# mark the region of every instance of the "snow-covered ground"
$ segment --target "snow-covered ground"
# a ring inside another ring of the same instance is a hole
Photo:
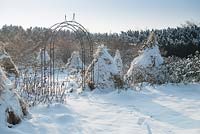
[[[84,93],[81,96],[74,93],[67,96],[67,104],[53,104],[47,107],[40,105],[30,109],[31,117],[23,120],[21,124],[17,125],[12,128],[8,128],[5,126],[0,126],[0,133],[5,134],[77,134],[104,134],[108,133],[117,134],[200,134],[200,84],[190,84],[186,85],[182,84],[177,85],[167,84],[169,85],[153,86],[144,86],[142,91],[137,92],[132,90],[122,91],[119,93],[116,91],[105,94],[100,90]]]

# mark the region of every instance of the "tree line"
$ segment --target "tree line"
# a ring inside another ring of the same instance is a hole
[[[119,33],[91,33],[91,38],[94,43],[95,50],[99,44],[105,44],[113,56],[116,49],[119,49],[121,53],[122,59],[124,62],[124,64],[130,64],[131,60],[138,55],[138,51],[143,45],[146,42],[147,38],[153,30],[156,35],[159,46],[162,56],[166,57],[171,56],[176,56],[182,58],[195,54],[195,51],[200,51],[200,26],[192,23],[188,23],[183,26],[174,28],[170,28],[158,30],[158,29],[136,31],[134,30],[122,31]],[[0,41],[4,43],[6,49],[10,54],[13,59],[16,63],[27,62],[31,62],[34,58],[39,50],[49,39],[52,33],[51,29],[38,27],[32,27],[25,29],[21,26],[5,25],[0,29]],[[57,36],[55,40],[55,52],[56,56],[54,56],[65,64],[73,51],[80,51],[80,46],[75,33],[67,29],[65,30],[58,31]]]

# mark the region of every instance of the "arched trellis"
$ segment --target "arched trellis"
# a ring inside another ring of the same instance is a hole
[[[50,61],[48,64],[45,58],[41,59],[41,85],[43,86],[48,85],[48,88],[55,91],[55,59],[55,40],[59,31],[65,28],[66,29],[68,29],[74,32],[76,36],[80,43],[81,51],[82,63],[82,86],[81,84],[83,91],[85,88],[86,82],[85,75],[86,69],[84,65],[86,65],[86,53],[89,53],[89,61],[92,62],[93,58],[93,43],[91,39],[90,34],[81,24],[75,21],[65,21],[63,22],[54,24],[54,25],[50,27],[51,31],[52,32],[50,37],[46,44],[44,44],[43,49],[44,50],[42,54],[43,56],[44,57],[45,57],[45,53],[47,49],[49,49]],[[90,81],[94,82],[94,73],[93,66],[90,71],[91,79]],[[85,48],[89,48],[89,52],[85,50],[87,49]],[[87,42],[84,41],[87,40]]]

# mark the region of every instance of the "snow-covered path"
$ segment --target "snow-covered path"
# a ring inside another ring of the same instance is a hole
[[[133,110],[122,107],[119,106],[111,103],[101,103],[91,100],[91,98],[82,97],[78,99],[79,103],[77,103],[77,99],[71,99],[69,100],[69,104],[70,108],[74,110],[75,113],[77,113],[80,125],[83,131],[82,132],[86,134],[90,134],[97,133],[101,134],[110,133],[123,133],[130,134],[134,132],[136,132],[139,134],[147,134],[148,129],[146,131],[145,127],[141,126],[144,121],[140,123],[138,122],[140,118],[139,114]]]
[[[77,98],[73,96],[69,99],[69,104],[70,108],[74,110],[78,114],[82,129],[86,133],[123,133],[152,134],[150,133],[157,134],[185,134],[189,133],[194,134],[200,134],[200,88],[199,84],[179,85],[172,85],[168,85],[156,86],[155,87],[149,86],[144,87],[143,91],[139,92],[130,91],[124,91],[118,94],[117,92],[112,92],[107,94],[91,93],[84,96],[78,96]]]
[[[80,95],[74,94],[70,94],[67,98],[67,105],[59,104],[53,104],[48,107],[40,106],[31,109],[32,117],[31,119],[26,119],[20,124],[11,129],[7,128],[0,128],[1,132],[5,133],[20,134],[86,134],[134,134],[200,134],[200,84],[178,85],[172,85],[168,85],[156,86],[155,87],[149,86],[145,86],[143,90],[139,92],[137,92],[130,90],[118,93],[117,91],[104,94],[98,91],[91,93],[91,92]]]

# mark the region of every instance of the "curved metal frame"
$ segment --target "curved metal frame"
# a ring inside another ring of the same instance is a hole
[[[64,28],[67,28],[73,31],[78,38],[79,41],[81,46],[81,54],[83,62],[82,67],[82,74],[83,72],[82,79],[82,88],[84,91],[86,82],[85,77],[85,68],[84,64],[86,64],[86,56],[85,58],[86,48],[87,46],[84,45],[84,40],[82,39],[86,38],[88,42],[89,51],[89,59],[91,63],[93,59],[93,43],[91,39],[90,34],[81,24],[75,21],[65,21],[63,22],[54,24],[54,25],[50,27],[50,28],[52,32],[50,39],[50,41],[46,41],[48,42],[43,46],[43,57],[45,57],[45,52],[49,44],[50,46],[50,57],[49,70],[50,74],[46,74],[47,70],[46,65],[46,60],[45,58],[41,59],[41,85],[43,86],[46,84],[49,84],[49,86],[47,86],[55,91],[56,91],[55,86],[55,54],[54,50],[55,46],[55,40],[57,36],[58,32]],[[94,71],[93,66],[90,71],[91,71],[91,78],[90,76],[92,83],[94,80]],[[47,77],[49,78],[47,83]]]

